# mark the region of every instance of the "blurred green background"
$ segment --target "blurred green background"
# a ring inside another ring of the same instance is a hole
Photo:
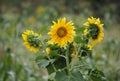
[[[27,29],[31,29],[40,34],[41,33],[45,38],[47,34],[47,33],[50,29],[53,20],[57,21],[56,20],[61,17],[66,17],[68,21],[69,20],[72,20],[76,28],[77,27],[82,27],[84,22],[87,21],[87,18],[93,16],[97,18],[99,17],[104,25],[105,23],[104,28],[105,36],[103,41],[94,48],[93,53],[94,58],[97,66],[100,69],[104,72],[107,79],[107,81],[120,81],[120,29],[120,1],[118,0],[0,0],[0,81],[47,81],[47,74],[46,69],[40,69],[37,65],[34,60],[37,55],[31,52],[23,45],[23,41],[21,37],[21,33],[22,33]]]

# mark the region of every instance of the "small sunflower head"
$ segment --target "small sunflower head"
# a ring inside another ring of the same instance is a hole
[[[92,17],[87,19],[89,20],[83,25],[87,27],[86,28],[84,31],[84,35],[88,35],[87,36],[90,40],[90,41],[93,46],[98,42],[102,41],[103,37],[104,37],[103,28],[103,23],[102,25],[99,18],[97,18],[97,19]]]
[[[47,48],[46,49],[47,54],[50,54],[51,49],[49,47]]]
[[[41,47],[40,34],[39,36],[36,32],[35,34],[32,30],[26,30],[22,35],[22,37],[24,41],[24,45],[30,50],[36,52],[38,52],[38,48]]]
[[[76,43],[73,43],[72,46],[72,52],[71,57],[74,58],[76,54]]]
[[[88,50],[92,50],[93,48],[93,46],[91,45],[87,45]]]
[[[82,45],[79,52],[81,56],[86,56],[90,54],[92,50],[92,46],[90,45]]]

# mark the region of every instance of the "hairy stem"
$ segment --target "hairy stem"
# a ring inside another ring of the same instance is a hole
[[[68,75],[70,75],[69,66],[69,46],[67,47],[66,56],[66,63],[67,67]]]

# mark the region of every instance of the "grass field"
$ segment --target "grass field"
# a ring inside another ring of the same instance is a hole
[[[23,9],[22,14],[17,12],[15,8],[9,8],[0,15],[0,81],[47,81],[47,73],[46,69],[39,69],[39,68],[35,62],[35,57],[38,55],[31,52],[23,45],[23,41],[21,37],[21,34],[27,29],[31,29],[43,35],[43,39],[44,38],[48,37],[47,32],[49,32],[53,20],[56,20],[61,17],[65,17],[69,20],[73,20],[71,21],[74,22],[75,27],[82,27],[84,22],[88,19],[87,18],[91,16],[91,12],[88,11],[90,14],[86,16],[86,14],[84,12],[79,14],[60,12],[62,11],[57,11],[54,7],[53,9],[49,7],[41,7],[40,8],[39,12],[36,12],[34,9],[34,12],[33,12],[29,10],[30,8],[24,5],[25,7],[25,9]],[[107,79],[107,81],[120,81],[120,36],[120,24],[109,18],[109,19],[102,18],[101,22],[105,23],[104,27],[104,31],[105,35],[104,40],[99,44],[94,47],[93,54],[95,61],[95,62],[99,69],[100,69],[104,72]],[[93,13],[92,16],[94,16]],[[31,14],[28,13],[30,12]]]

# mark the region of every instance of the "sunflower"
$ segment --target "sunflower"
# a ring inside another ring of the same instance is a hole
[[[79,51],[79,53],[81,56],[85,56],[90,54],[92,50],[92,46],[91,45],[83,44],[85,45],[81,45],[81,47]]]
[[[72,22],[66,22],[66,18],[61,18],[63,19],[58,19],[58,21],[57,22],[53,21],[53,26],[52,24],[50,32],[47,33],[49,34],[51,38],[48,42],[50,44],[56,44],[61,47],[62,47],[66,46],[68,42],[69,42],[69,43],[73,41],[74,37],[76,34],[77,33],[73,30],[75,29]]]
[[[87,35],[90,40],[90,41],[93,47],[97,42],[101,42],[104,36],[103,29],[103,24],[101,24],[101,22],[99,18],[95,19],[97,18],[90,17],[92,18],[88,18],[88,21],[83,25],[87,27],[86,28],[84,32],[84,35]]]
[[[24,41],[24,45],[31,51],[36,52],[34,53],[38,52],[38,48],[41,46],[40,39],[41,35],[40,37],[37,33],[35,33],[31,30],[26,30],[22,35],[22,37]]]

